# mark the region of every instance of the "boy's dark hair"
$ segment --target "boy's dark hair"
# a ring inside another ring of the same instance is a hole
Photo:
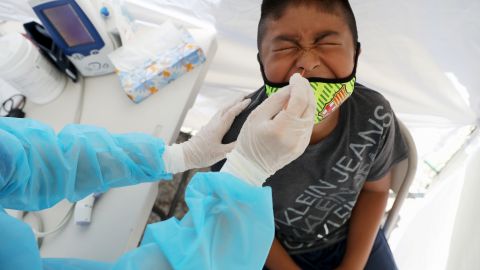
[[[261,15],[258,26],[257,41],[257,45],[259,52],[261,47],[261,43],[265,34],[266,28],[266,23],[268,19],[272,19],[277,20],[282,16],[286,8],[292,5],[298,6],[299,5],[315,5],[323,11],[336,14],[344,17],[349,27],[353,37],[353,41],[357,43],[358,36],[356,20],[352,9],[348,0],[263,0],[261,7]],[[338,14],[340,10],[341,14]]]

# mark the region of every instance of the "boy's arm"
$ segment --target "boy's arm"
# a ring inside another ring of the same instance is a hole
[[[391,178],[391,170],[385,176],[378,180],[369,182],[365,182],[364,186],[359,196],[351,216],[348,236],[346,252],[341,264],[337,269],[347,269],[351,270],[360,269],[364,269],[368,259],[383,216],[387,202]]]
[[[275,237],[273,243],[269,253],[265,265],[269,270],[300,270],[300,269],[293,260],[280,243]]]

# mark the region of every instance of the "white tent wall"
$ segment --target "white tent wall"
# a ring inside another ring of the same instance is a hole
[[[480,0],[350,0],[357,18],[362,51],[359,62],[358,80],[385,95],[402,121],[410,128],[416,141],[420,156],[439,145],[432,143],[432,138],[444,139],[437,133],[450,131],[461,126],[476,124],[480,114]],[[258,89],[263,84],[257,61],[256,36],[261,0],[124,0],[131,6],[143,6],[150,10],[159,10],[166,14],[188,18],[189,23],[216,29],[218,36],[218,49],[196,102],[183,125],[197,131],[221,106],[229,101]],[[409,220],[404,219],[404,228],[396,232],[397,240],[393,248],[402,269],[442,269],[446,263],[446,257],[438,263],[435,259],[448,253],[448,246],[463,181],[463,162],[468,156],[468,152],[461,152],[448,166],[445,172],[439,175],[439,184],[421,203],[420,209]],[[0,19],[25,21],[33,16],[25,0],[1,0],[0,5]],[[427,217],[436,217],[434,225]],[[442,220],[451,220],[441,224]]]
[[[425,198],[418,200],[408,200],[402,208],[407,209],[414,209],[414,211],[402,211],[399,226],[392,234],[389,241],[398,265],[400,269],[419,270],[458,269],[480,269],[477,265],[468,263],[476,261],[472,255],[480,253],[478,230],[473,229],[472,221],[478,218],[477,211],[478,197],[473,196],[474,190],[465,190],[464,179],[468,179],[469,173],[471,178],[478,174],[471,173],[479,168],[471,167],[479,163],[472,164],[469,168],[467,161],[478,155],[480,148],[480,133],[477,129],[470,138],[469,142],[457,152],[440,174],[434,187],[426,194]],[[477,185],[470,178],[470,187]],[[452,265],[465,267],[461,268],[452,267]],[[477,203],[473,201],[477,198]],[[469,229],[464,231],[460,229]],[[467,198],[463,198],[466,194]]]
[[[472,13],[480,11],[480,1],[408,1],[353,1],[353,7],[356,11],[359,26],[360,38],[365,43],[359,74],[360,80],[380,91],[391,100],[397,112],[418,115],[438,116],[448,119],[455,125],[472,123],[476,117],[474,113],[469,107],[466,89],[472,90],[469,96],[477,98],[479,92],[472,92],[478,89],[480,82],[474,72],[480,70],[480,63],[471,59],[479,56],[480,32],[479,33],[480,19]]]
[[[480,188],[479,174],[480,158],[480,150],[478,139],[469,150],[470,156],[466,164],[466,168],[463,187],[460,194],[458,209],[456,215],[455,221],[452,232],[450,250],[446,269],[451,270],[461,270],[480,269],[480,240],[480,228],[478,225],[480,221],[480,211],[476,208],[478,204],[478,191]]]

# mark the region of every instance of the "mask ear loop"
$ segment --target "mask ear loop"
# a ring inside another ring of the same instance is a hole
[[[263,63],[262,63],[258,52],[257,55],[257,60],[260,66],[260,69],[262,77],[264,82],[268,82],[268,81],[265,74]]]
[[[354,67],[353,74],[357,74],[356,73],[358,67],[358,63],[361,47],[361,43],[357,41],[356,44],[356,49],[354,63]]]

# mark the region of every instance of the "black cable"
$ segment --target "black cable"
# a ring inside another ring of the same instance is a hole
[[[6,113],[6,117],[24,118],[26,113],[22,110],[25,106],[26,102],[26,97],[21,94],[17,94],[13,96],[4,101],[1,106],[1,109],[5,111]]]

